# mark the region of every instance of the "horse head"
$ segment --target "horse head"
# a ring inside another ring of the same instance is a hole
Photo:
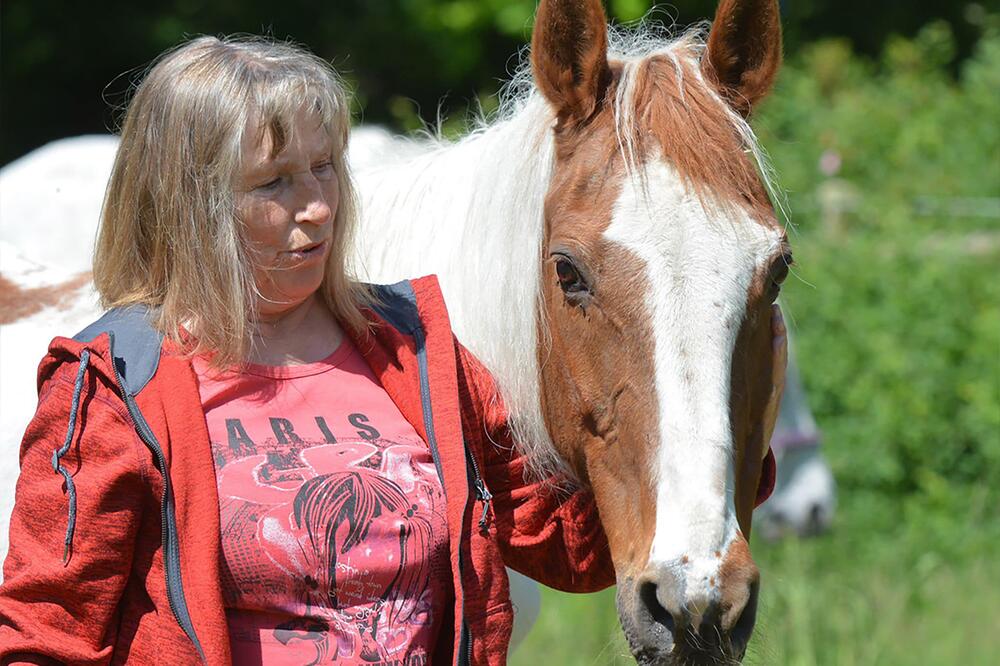
[[[764,415],[772,401],[772,307],[791,258],[758,163],[759,149],[746,121],[752,107],[770,88],[782,59],[777,0],[722,0],[707,42],[692,36],[627,57],[609,56],[607,23],[599,0],[542,0],[531,41],[534,81],[554,113],[554,164],[545,200],[539,329],[542,415],[557,450],[580,480],[594,490],[617,571],[619,614],[633,653],[641,664],[710,663],[742,658],[754,625],[760,577],[747,543],[767,445]]]

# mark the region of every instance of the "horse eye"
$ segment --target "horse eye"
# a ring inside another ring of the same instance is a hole
[[[568,259],[561,258],[556,261],[556,271],[560,286],[565,293],[569,294],[583,292],[587,291],[587,287],[581,278],[578,271]]]
[[[793,264],[793,258],[789,253],[781,257],[775,265],[772,271],[772,282],[776,285],[780,285],[784,282],[788,275],[790,266]]]
[[[782,283],[785,281],[789,273],[790,267],[793,263],[792,255],[788,254],[783,254],[775,263],[772,267],[770,277],[770,283],[767,290],[767,297],[770,302],[775,302],[780,292]]]

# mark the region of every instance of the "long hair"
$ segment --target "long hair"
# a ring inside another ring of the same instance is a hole
[[[347,276],[344,257],[356,227],[356,194],[344,156],[350,125],[349,100],[343,84],[328,63],[298,46],[257,37],[218,38],[201,36],[161,55],[134,92],[121,126],[121,139],[107,190],[95,250],[93,275],[103,308],[142,304],[150,306],[157,328],[193,353],[209,353],[217,366],[245,361],[250,347],[258,294],[254,281],[250,249],[236,210],[234,187],[242,167],[242,143],[246,132],[269,133],[276,155],[284,147],[298,112],[304,108],[317,116],[333,141],[333,160],[339,182],[340,200],[335,216],[332,248],[319,292],[339,322],[356,330],[366,325],[359,308],[372,300],[367,288]],[[185,329],[195,335],[186,340]]]

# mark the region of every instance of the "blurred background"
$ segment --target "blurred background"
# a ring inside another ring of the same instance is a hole
[[[758,630],[746,663],[807,665],[996,664],[1000,654],[1000,2],[789,0],[783,3],[787,62],[774,93],[756,113],[754,124],[787,192],[797,268],[783,292],[785,313],[795,328],[802,379],[839,487],[839,506],[830,532],[810,539],[753,543],[764,584]],[[194,34],[265,33],[303,43],[335,64],[355,89],[358,121],[409,133],[442,118],[445,135],[461,133],[473,108],[494,109],[497,92],[529,39],[535,0],[339,0],[331,2],[240,0],[94,3],[6,0],[0,6],[0,165],[60,137],[112,131],[127,91],[155,55]],[[511,661],[518,666],[632,663],[617,623],[612,592],[575,597],[545,590],[540,621]],[[665,6],[642,0],[608,0],[608,14],[620,23],[648,17],[681,27],[712,17],[716,0],[677,0]]]

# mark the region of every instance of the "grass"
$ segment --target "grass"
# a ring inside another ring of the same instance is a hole
[[[949,535],[930,530],[922,533],[903,523],[876,525],[870,519],[871,497],[847,501],[832,534],[805,542],[792,540],[772,546],[754,544],[764,581],[761,619],[748,663],[805,666],[985,665],[995,663],[1000,647],[1000,598],[994,591],[1000,576],[1000,525],[981,504],[965,515],[954,515]],[[980,532],[970,536],[977,524]]]

